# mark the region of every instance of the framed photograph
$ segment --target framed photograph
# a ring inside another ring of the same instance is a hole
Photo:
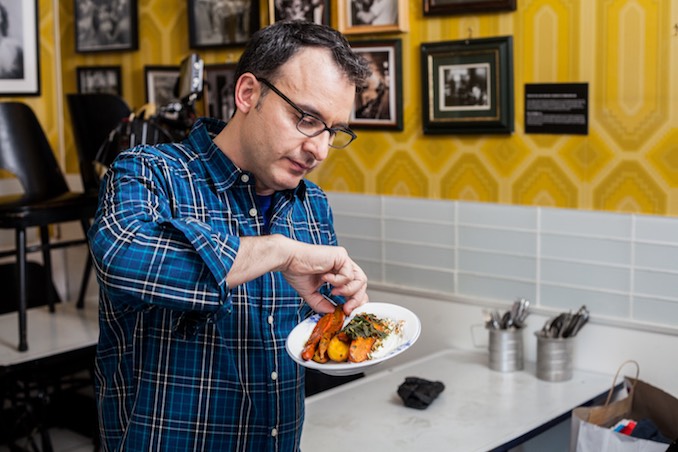
[[[454,133],[458,134],[511,133],[514,129],[514,110],[512,36],[430,43],[421,44],[423,116],[424,133]]]
[[[388,129],[403,130],[402,77],[401,42],[398,38],[393,40],[371,41],[361,41],[351,42],[351,47],[369,62],[372,73],[366,84],[356,95],[355,103],[350,120],[350,127],[355,128]]]
[[[500,11],[515,11],[517,7],[517,0],[424,0],[423,5],[424,15],[443,15],[466,14],[479,14]]]
[[[403,32],[408,30],[408,0],[338,0],[338,30],[345,34],[364,34],[398,32]]]
[[[220,119],[227,122],[231,117],[235,111],[234,88],[235,90],[235,63],[226,63],[224,64],[213,64],[205,66],[204,89],[203,96],[206,116]]]
[[[244,46],[252,35],[259,27],[259,0],[188,0],[189,40],[191,48],[206,48]]]
[[[74,0],[76,52],[84,53],[93,52],[137,50],[138,46],[138,13],[137,0],[112,0],[108,1]]]
[[[0,96],[36,96],[40,94],[39,49],[38,40],[38,0],[25,0],[21,1],[0,2]]]
[[[122,96],[121,66],[81,66],[76,68],[78,93],[107,93]]]
[[[158,107],[165,106],[169,104],[179,102],[175,88],[178,82],[180,74],[180,68],[177,66],[145,66],[144,69],[145,78],[146,102],[154,104]]]
[[[273,23],[281,20],[305,20],[319,24],[330,25],[330,12],[331,6],[329,0],[268,0],[269,16],[269,23]]]

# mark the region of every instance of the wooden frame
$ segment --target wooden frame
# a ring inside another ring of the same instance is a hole
[[[151,65],[144,67],[145,86],[146,98],[147,103],[155,104],[158,108],[172,103],[179,102],[175,90],[180,74],[180,68],[176,66]]]
[[[423,116],[424,133],[454,133],[458,134],[511,133],[514,129],[514,114],[512,36],[431,43],[421,44]]]
[[[78,93],[106,93],[122,96],[122,91],[121,66],[80,66],[76,68]]]
[[[86,0],[74,0],[75,22],[75,34],[76,52],[82,53],[112,51],[125,51],[138,49],[138,13],[137,0],[94,2]]]
[[[271,24],[280,20],[295,19],[302,19],[319,24],[330,25],[330,16],[331,4],[330,0],[268,0],[269,23]]]
[[[236,63],[225,63],[223,64],[213,64],[205,66],[205,76],[204,91],[203,95],[205,111],[205,116],[216,118],[227,122],[235,111],[235,101],[234,97],[235,75]]]
[[[338,30],[344,34],[365,34],[399,32],[404,32],[408,30],[408,0],[376,0],[370,5],[366,4],[365,0],[338,0]]]
[[[215,2],[207,2],[199,0],[188,0],[189,44],[191,48],[215,48],[244,46],[249,40],[252,35],[259,27],[259,0],[243,0],[239,2],[230,1],[226,8]],[[234,4],[239,9],[233,14],[226,14],[232,12],[226,10]]]
[[[403,130],[402,76],[401,39],[370,41],[357,41],[351,42],[352,48],[368,60],[372,69],[372,75],[368,82],[356,96],[354,107],[350,120],[350,127],[357,128]]]
[[[0,56],[0,96],[36,96],[40,94],[39,40],[38,17],[38,1],[23,0],[17,1],[3,2],[0,6],[3,13],[0,17],[3,46],[3,52]]]
[[[479,14],[500,11],[515,11],[517,7],[517,0],[423,0],[423,7],[424,15],[438,15],[471,14]]]

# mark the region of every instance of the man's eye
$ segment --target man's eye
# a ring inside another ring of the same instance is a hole
[[[319,120],[313,117],[309,116],[303,116],[300,121],[300,125],[301,125],[305,127],[312,128],[317,127],[320,122]]]

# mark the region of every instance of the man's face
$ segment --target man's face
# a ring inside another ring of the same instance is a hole
[[[249,111],[244,122],[243,139],[243,168],[252,172],[255,176],[257,193],[266,194],[285,189],[292,189],[328,155],[330,135],[326,131],[315,137],[307,137],[296,129],[301,115],[278,95],[257,81],[258,89],[267,91],[265,96],[258,99],[258,107]],[[337,67],[328,51],[324,49],[309,48],[301,51],[282,66],[278,78],[269,81],[302,110],[319,118],[329,127],[342,126],[347,127],[356,89]]]

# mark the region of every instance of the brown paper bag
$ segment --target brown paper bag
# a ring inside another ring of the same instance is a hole
[[[606,402],[603,406],[579,407],[573,410],[572,415],[570,451],[583,452],[599,452],[604,450],[608,452],[664,452],[669,448],[668,444],[633,437],[615,432],[611,429],[616,423],[625,418],[634,420],[651,419],[663,435],[670,439],[678,439],[678,399],[663,391],[638,379],[638,371],[635,378],[625,377],[625,384],[629,394],[622,399],[614,402],[610,402],[619,372],[624,363],[617,372],[611,389]]]

